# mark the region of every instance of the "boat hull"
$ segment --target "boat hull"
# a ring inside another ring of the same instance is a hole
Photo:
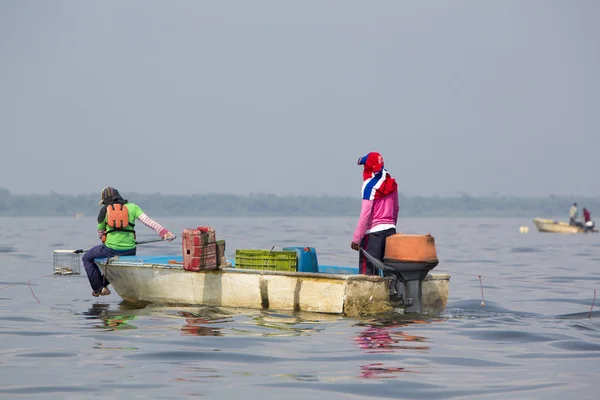
[[[579,226],[571,225],[565,222],[558,221],[545,219],[536,218],[532,220],[539,232],[563,233],[570,234],[581,233],[585,233],[584,228]],[[598,232],[598,229],[594,229],[590,232]]]
[[[396,307],[390,298],[388,281],[382,277],[361,275],[268,271],[228,268],[212,271],[187,271],[178,265],[147,264],[143,263],[135,264],[113,259],[109,264],[98,262],[115,290],[123,300],[141,306],[149,304],[174,305],[206,305],[292,311],[303,311],[346,315],[350,317],[383,313],[391,310]],[[445,274],[435,274],[427,276],[423,283],[423,313],[438,312],[445,310],[448,298],[450,276]]]

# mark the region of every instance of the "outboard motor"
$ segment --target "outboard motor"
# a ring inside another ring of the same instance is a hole
[[[586,232],[594,231],[595,224],[592,220],[585,222],[584,227],[584,232],[588,233]]]
[[[434,237],[429,234],[425,235],[415,235],[395,234],[387,237],[383,263],[394,271],[404,284],[404,294],[402,298],[402,302],[406,307],[405,312],[422,313],[422,281],[433,268],[438,265],[439,261],[437,255]]]

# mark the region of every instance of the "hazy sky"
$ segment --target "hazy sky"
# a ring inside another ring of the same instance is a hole
[[[600,162],[600,0],[400,1],[257,0],[247,1],[32,1],[0,0],[0,186],[16,193],[95,193],[110,184],[125,193],[248,193],[360,195],[362,175],[356,159],[370,151],[382,152],[388,170],[407,195],[453,195],[464,192],[474,195],[600,195],[597,178]]]

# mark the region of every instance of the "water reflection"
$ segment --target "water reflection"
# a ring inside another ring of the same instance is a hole
[[[400,316],[396,317],[392,316],[386,316],[375,319],[372,319],[359,322],[355,326],[364,327],[354,339],[359,348],[367,353],[392,353],[400,351],[427,351],[431,348],[425,344],[428,340],[425,336],[417,335],[402,329],[417,324],[427,324],[443,322],[446,319],[416,319],[409,317]],[[371,363],[360,366],[360,376],[367,379],[382,378],[394,378],[399,372],[414,372],[403,367],[393,366],[387,366],[382,362],[378,363]]]
[[[368,379],[387,379],[396,377],[395,373],[404,372],[416,372],[404,369],[406,368],[385,367],[383,363],[373,363],[369,364],[360,366],[361,372],[360,377]]]
[[[288,314],[278,313],[270,311],[262,311],[252,317],[256,327],[266,328],[270,331],[261,335],[266,336],[298,336],[309,335],[321,331],[316,325],[319,321],[314,316],[307,313],[299,312],[293,312]],[[328,319],[326,316],[321,318]]]
[[[132,329],[137,329],[137,327],[129,323],[133,320],[137,317],[134,315],[128,315],[123,313],[127,309],[121,310],[109,310],[109,304],[97,303],[83,313],[86,319],[91,320],[96,320],[100,321],[92,327],[109,331]]]
[[[203,325],[214,323],[216,319],[211,318],[207,315],[203,316],[199,313],[195,313],[184,311],[179,311],[178,315],[185,318],[186,323],[181,328],[181,333],[184,335],[207,336],[221,336],[223,335],[221,327],[209,327]],[[222,320],[220,316],[218,320]]]

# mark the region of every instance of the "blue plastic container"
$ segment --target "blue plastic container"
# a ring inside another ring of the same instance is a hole
[[[286,247],[281,250],[286,251],[297,251],[297,272],[309,272],[318,273],[318,263],[316,251],[313,247]]]

